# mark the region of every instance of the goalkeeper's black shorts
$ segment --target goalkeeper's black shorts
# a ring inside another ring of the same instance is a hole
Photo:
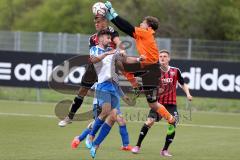
[[[155,102],[159,99],[158,94],[159,83],[161,75],[160,64],[158,63],[147,65],[146,65],[143,67],[142,68],[140,63],[129,64],[123,63],[124,69],[127,72],[133,73],[137,73],[142,72],[143,74],[141,75],[142,79],[143,89],[148,102],[151,103]]]

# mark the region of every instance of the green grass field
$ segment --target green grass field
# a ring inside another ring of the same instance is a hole
[[[10,87],[6,87],[0,86],[0,99],[7,100],[29,101],[52,102],[57,102],[64,99],[68,99],[72,100],[74,98],[75,94],[74,95],[70,95],[62,94],[50,89],[42,89],[38,90],[39,92],[34,88],[26,88]],[[193,106],[193,110],[200,111],[208,111],[227,112],[240,113],[240,100],[235,99],[211,98],[207,98],[197,97],[197,95],[193,95],[194,99],[191,103],[192,108]],[[185,108],[186,104],[186,98],[182,96],[178,96],[177,99],[178,103],[178,107]],[[145,98],[142,98],[144,99],[139,101],[136,106],[144,108],[146,107]],[[89,99],[85,98],[84,102],[88,104],[92,104],[92,100],[91,98]],[[37,96],[39,93],[39,97]]]
[[[78,121],[64,128],[57,127],[58,120],[54,115],[54,109],[55,103],[41,103],[17,101],[11,101],[1,100],[0,103],[0,160],[86,160],[91,159],[88,149],[86,149],[84,143],[80,145],[79,149],[73,151],[70,147],[70,143],[73,137],[79,134],[88,123],[87,121],[81,122]],[[192,121],[187,118],[182,117],[180,124],[177,128],[176,137],[170,150],[174,157],[168,159],[177,160],[239,160],[240,132],[240,114],[219,112],[192,111]],[[113,129],[98,151],[96,160],[130,160],[167,159],[159,156],[159,152],[163,145],[166,132],[166,123],[163,121],[155,125],[149,132],[143,143],[141,153],[137,155],[127,152],[119,150],[121,143],[117,124]],[[144,117],[148,111],[147,108],[122,107],[123,111],[128,121],[128,129],[132,146],[136,143],[139,131],[143,123]],[[90,108],[85,105],[83,105],[82,111]],[[188,114],[188,111],[183,110],[179,112],[183,114]],[[141,115],[139,119],[137,112]]]

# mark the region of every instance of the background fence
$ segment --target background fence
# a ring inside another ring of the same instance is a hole
[[[69,54],[75,54],[88,55],[89,53],[88,43],[90,35],[80,34],[56,33],[34,32],[18,32],[0,31],[0,50],[7,51],[21,51],[25,52],[46,53]],[[177,59],[187,59],[208,60],[233,61],[240,62],[240,42],[228,41],[212,41],[208,40],[188,39],[181,39],[159,38],[158,36],[157,41],[159,48],[163,49],[168,49],[171,53],[172,58]],[[22,99],[19,93],[23,91],[23,88],[8,88],[3,85],[0,89],[0,99]],[[31,89],[26,89],[26,95],[35,95],[37,101],[41,101],[44,97],[44,93],[41,88]],[[131,46],[128,50],[128,54],[133,55],[137,55],[136,49],[134,41],[131,37],[126,36],[122,36],[121,40],[130,42]],[[50,91],[46,91],[46,97],[52,97],[48,95]],[[11,93],[12,97],[9,97],[9,93]],[[15,92],[17,94],[14,96]]]
[[[56,33],[34,32],[18,32],[0,31],[0,50],[29,51],[33,52],[62,53],[69,53],[74,54],[76,53],[84,55],[84,54],[88,54],[89,50],[88,45],[88,40],[90,35],[80,34]],[[240,42],[236,41],[217,41],[209,40],[187,39],[179,39],[161,38],[157,38],[159,48],[164,48],[170,50],[172,54],[172,58],[183,59],[202,59],[213,60],[236,61],[240,61]],[[136,55],[136,49],[135,44],[132,38],[128,37],[121,37],[121,39],[126,41],[131,42],[132,46],[128,50],[129,55]]]

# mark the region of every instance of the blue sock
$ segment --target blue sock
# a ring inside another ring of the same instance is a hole
[[[91,129],[87,128],[79,135],[79,140],[82,141],[84,140],[91,131]]]
[[[98,117],[96,118],[91,131],[89,134],[92,136],[96,136],[95,135],[104,122],[104,121],[100,119]]]
[[[102,126],[102,127],[98,136],[93,143],[93,145],[100,145],[105,138],[109,133],[112,127],[110,126],[106,123],[105,122]]]
[[[119,126],[119,130],[122,140],[123,147],[124,146],[128,146],[129,144],[129,138],[127,130],[126,125],[122,126]]]

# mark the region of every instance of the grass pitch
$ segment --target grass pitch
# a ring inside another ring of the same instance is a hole
[[[76,122],[64,128],[57,127],[58,120],[54,115],[54,109],[55,103],[41,103],[14,101],[0,101],[0,160],[87,160],[91,159],[88,148],[87,150],[83,142],[77,150],[72,150],[70,146],[72,138],[80,133],[85,128],[89,121]],[[175,140],[170,147],[170,151],[174,156],[169,159],[174,160],[239,160],[240,132],[240,113],[208,112],[193,111],[192,114],[192,121],[182,115],[182,120],[177,128]],[[135,155],[129,152],[120,151],[121,142],[117,124],[116,123],[109,135],[103,143],[97,153],[96,160],[129,160],[168,159],[159,156],[159,152],[163,145],[166,133],[166,122],[163,121],[153,126],[146,137],[143,143],[140,154]],[[144,117],[148,112],[147,108],[122,107],[122,109],[128,121],[127,125],[130,138],[131,145],[135,145],[141,127],[143,123]],[[86,105],[83,105],[82,111],[90,108]]]

